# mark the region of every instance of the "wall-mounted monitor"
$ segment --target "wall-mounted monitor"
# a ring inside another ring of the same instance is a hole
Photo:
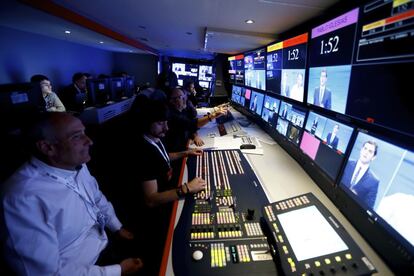
[[[264,101],[264,103],[262,113],[262,119],[267,122],[273,127],[276,128],[277,122],[278,113],[280,105],[280,100],[275,98],[268,95],[266,95]]]
[[[386,1],[382,2],[370,1],[361,7],[353,57],[353,64],[346,111],[348,115],[372,122],[414,135],[414,122],[413,94],[409,84],[413,76],[414,60],[414,37],[413,32],[414,6],[412,1]],[[399,111],[394,112],[390,109]]]
[[[198,76],[199,65],[197,64],[176,63],[172,63],[172,70],[177,76],[178,81],[178,85],[183,86],[187,80],[191,80],[195,83],[197,82]]]
[[[250,106],[250,102],[252,91],[251,89],[245,88],[244,91],[244,106],[245,108],[249,108]]]
[[[266,55],[265,57],[266,52],[264,48],[257,50],[251,52],[245,53],[244,57],[245,81],[245,85],[250,87],[255,88],[262,90],[266,90],[266,78],[265,61]]]
[[[286,137],[290,141],[297,145],[299,144],[300,139],[306,116],[307,110],[300,106],[281,101],[279,112],[279,116],[277,122],[276,129],[278,133]]]
[[[244,56],[242,53],[241,55],[233,56],[228,58],[229,66],[229,68],[230,82],[235,84],[244,85]]]
[[[199,65],[199,73],[198,77],[199,81],[204,81],[208,82],[212,81],[213,67],[210,65]]]
[[[239,104],[243,106],[244,106],[244,101],[242,103],[242,97],[243,99],[244,100],[244,92],[242,95],[242,90],[244,90],[244,88],[239,86],[233,85],[232,90],[232,94],[231,98],[232,102]]]
[[[249,109],[254,113],[260,116],[262,112],[263,101],[264,99],[264,94],[260,92],[256,91],[253,91],[251,96]]]
[[[414,208],[414,151],[398,144],[391,142],[372,134],[363,132],[359,132],[352,149],[339,182],[340,187],[350,195],[353,199],[359,203],[363,210],[367,210],[372,216],[373,221],[378,222],[386,228],[390,226],[393,230],[389,233],[400,235],[403,240],[400,241],[414,252],[414,223],[412,217],[412,212]]]
[[[273,93],[301,102],[303,102],[304,96],[304,91],[307,51],[308,34],[307,33],[267,46],[267,68],[266,75],[267,91]]]
[[[349,84],[350,83],[352,58],[359,11],[357,8],[348,12],[326,22],[312,29],[310,44],[309,61],[309,79],[307,93],[307,101],[308,103],[322,108],[345,114],[347,104]]]
[[[353,132],[353,128],[344,124],[311,111],[308,116],[304,132],[301,140],[300,147],[304,153],[310,157],[330,178],[331,180],[335,181],[344,160],[346,151]]]

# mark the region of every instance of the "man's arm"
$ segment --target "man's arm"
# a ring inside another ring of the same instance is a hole
[[[77,263],[65,263],[60,257],[58,236],[54,225],[47,220],[47,212],[43,207],[43,203],[35,196],[29,197],[14,197],[8,198],[3,201],[3,213],[4,225],[6,232],[6,258],[11,266],[18,275],[121,275],[121,267],[116,265],[101,267],[93,265],[88,266]]]

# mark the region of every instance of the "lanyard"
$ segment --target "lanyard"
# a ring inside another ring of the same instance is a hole
[[[86,188],[84,187],[83,189],[86,195],[86,197],[79,191],[79,187],[75,187],[75,186],[70,184],[67,180],[62,177],[56,175],[49,172],[48,172],[42,168],[40,168],[32,162],[30,162],[30,165],[39,170],[46,176],[52,179],[61,184],[64,184],[67,188],[71,190],[79,196],[84,202],[86,206],[88,213],[92,218],[95,221],[100,225],[102,225],[102,220],[104,219],[105,220],[104,216],[91,198]],[[75,179],[78,176],[76,175]]]
[[[164,147],[161,141],[160,142],[161,147],[151,139],[148,136],[144,135],[144,139],[151,144],[156,147],[163,157],[167,163],[170,168],[170,159],[167,152]]]

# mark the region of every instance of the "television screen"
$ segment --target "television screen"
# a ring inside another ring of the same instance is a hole
[[[244,105],[244,101],[243,104],[241,98],[243,97],[244,99],[244,95],[242,95],[242,90],[243,88],[239,86],[233,85],[232,90],[232,97],[231,97],[233,102],[242,105]]]
[[[199,75],[198,77],[199,81],[203,81],[210,82],[212,79],[212,66],[210,65],[199,65]]]
[[[281,83],[281,76],[283,57],[283,42],[278,42],[278,43],[270,45],[267,48],[266,71],[266,87],[267,91],[273,93],[277,94],[281,94],[281,91],[280,87]]]
[[[244,85],[244,55],[236,55],[238,56],[233,56],[228,58],[229,64],[229,68],[230,82],[236,84]]]
[[[359,132],[352,149],[341,178],[339,186],[343,189],[365,209],[373,210],[381,218],[378,223],[385,223],[393,228],[400,235],[414,247],[414,224],[412,219],[412,211],[414,207],[414,152],[400,145],[388,141],[370,133]]]
[[[262,119],[267,122],[272,126],[275,128],[277,124],[277,120],[278,112],[280,104],[280,100],[272,97],[268,95],[266,95],[264,101],[263,109],[262,114]]]
[[[249,108],[250,106],[250,101],[252,90],[250,89],[245,88],[244,91],[244,107]]]
[[[199,83],[200,87],[208,89],[210,86],[210,82],[206,81],[199,81]]]
[[[255,51],[247,53],[244,57],[245,81],[245,85],[250,87],[259,89],[264,90],[266,89],[266,83],[265,60],[265,49],[260,49]]]
[[[93,106],[100,106],[104,105],[110,100],[110,96],[109,79],[87,79],[86,81],[86,85],[88,93],[88,100],[87,98],[88,105]]]
[[[276,129],[280,134],[286,137],[290,141],[297,145],[298,145],[301,136],[304,123],[306,115],[306,109],[302,107],[285,102],[281,101],[278,120],[277,122]]]
[[[267,66],[266,77],[267,91],[287,97],[300,102],[303,102],[304,94],[305,74],[307,53],[306,53],[308,38],[308,34],[307,33],[267,46]]]
[[[385,1],[380,5],[370,1],[361,8],[359,22],[356,34],[356,40],[353,57],[354,57],[346,111],[348,115],[364,120],[368,119],[372,122],[414,135],[414,110],[412,106],[413,98],[411,89],[407,89],[407,81],[412,79],[412,73],[414,66],[414,39],[413,32],[414,6],[412,2],[398,1]],[[389,111],[391,106],[393,110],[398,110],[398,112]]]
[[[258,91],[253,91],[251,96],[250,105],[249,109],[254,113],[255,113],[260,116],[261,115],[263,103],[264,97],[263,93],[257,92]]]
[[[346,151],[353,132],[353,128],[311,111],[308,116],[305,128],[300,145],[301,150],[316,162],[315,163],[333,180],[336,180],[340,169],[344,160]]]
[[[307,102],[316,106],[344,114],[347,106],[348,92],[351,74],[351,69],[353,50],[358,18],[359,10],[360,9],[356,8],[316,27],[312,29],[310,44],[309,63],[309,79],[307,93]]]

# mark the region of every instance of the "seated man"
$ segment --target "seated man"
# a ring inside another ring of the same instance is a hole
[[[72,111],[81,112],[83,111],[86,105],[87,98],[86,83],[87,78],[84,73],[75,73],[72,78],[72,84],[66,87],[63,91],[61,95],[62,100],[68,110]]]
[[[50,81],[46,76],[42,75],[35,75],[30,78],[31,83],[40,85],[41,90],[43,98],[45,102],[45,110],[54,112],[55,111],[62,112],[66,111],[64,106],[61,101],[57,95],[57,94],[52,91],[52,86]]]
[[[107,245],[108,239],[104,229],[106,227],[125,239],[132,239],[133,235],[121,226],[112,206],[101,192],[95,179],[91,176],[85,163],[90,160],[89,149],[93,141],[84,133],[85,129],[80,120],[67,113],[50,112],[42,115],[28,132],[34,155],[5,182],[1,201],[2,235],[5,248],[5,256],[11,268],[19,275],[119,275],[137,272],[143,265],[139,258],[125,258],[118,264],[103,266],[95,265],[100,253]]]

